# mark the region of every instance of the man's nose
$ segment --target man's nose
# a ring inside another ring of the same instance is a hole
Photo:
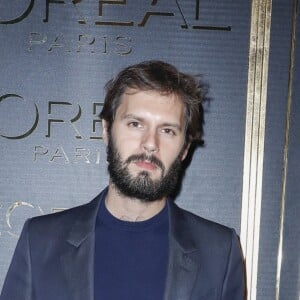
[[[144,137],[143,135],[142,147],[145,152],[149,154],[155,153],[159,151],[159,139],[156,131],[154,130],[147,130],[149,131],[145,132]]]

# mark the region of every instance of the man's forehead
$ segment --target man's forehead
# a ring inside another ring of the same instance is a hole
[[[116,111],[115,118],[121,120],[130,119],[134,119],[139,120],[143,122],[154,121],[161,126],[168,124],[177,128],[182,131],[185,126],[185,112],[184,107],[181,101],[176,98],[175,95],[162,95],[157,92],[153,91],[141,91],[135,89],[134,91],[130,91],[123,96],[122,101]]]
[[[172,93],[162,93],[158,91],[154,90],[147,90],[129,89],[123,93],[121,97],[116,112],[121,108],[129,107],[132,109],[136,108],[145,110],[153,108],[157,108],[157,110],[162,109],[169,109],[170,113],[174,111],[180,112],[184,110],[185,106],[182,100],[176,94]]]
[[[172,101],[177,103],[181,103],[184,107],[184,103],[182,99],[179,95],[174,92],[166,91],[161,91],[153,89],[148,89],[130,88],[126,88],[125,90],[120,97],[120,100],[119,105],[121,104],[123,99],[125,98],[130,100],[130,96],[133,96],[138,94],[154,96],[154,98],[167,99],[165,100]]]

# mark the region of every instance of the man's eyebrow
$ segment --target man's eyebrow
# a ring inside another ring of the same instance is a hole
[[[179,131],[182,131],[182,126],[180,124],[168,122],[165,122],[161,124],[158,126],[163,127],[171,127]],[[144,118],[137,116],[133,114],[125,114],[121,116],[122,121],[123,120],[128,119],[132,119],[136,120],[140,122],[144,122]]]
[[[143,121],[144,119],[133,114],[123,114],[122,116],[121,114],[121,119],[134,119],[139,121]]]
[[[174,123],[164,123],[160,126],[163,127],[171,127],[176,129],[180,131],[182,130],[182,126],[178,125],[180,124]]]

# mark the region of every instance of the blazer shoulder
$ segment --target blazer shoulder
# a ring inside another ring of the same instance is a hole
[[[212,292],[216,293],[214,298],[223,299],[244,299],[244,262],[239,240],[237,235],[233,229],[209,220],[205,219],[183,209],[172,203],[170,209],[171,241],[170,239],[171,250],[175,253],[183,253],[189,257],[194,266],[198,266],[198,274],[197,281],[194,286],[194,293],[198,295],[203,295],[203,285],[207,288],[208,292],[213,291],[204,298],[213,297]]]
[[[237,238],[237,235],[234,229],[210,220],[206,219],[195,214],[182,208],[178,207],[175,203],[171,203],[170,206],[171,223],[171,227],[175,236],[180,236],[184,234],[185,239],[193,240],[193,242],[196,246],[203,244],[203,241],[208,244],[217,245],[221,247],[226,245],[230,247],[232,240]]]
[[[74,224],[79,223],[85,223],[92,222],[95,220],[99,205],[101,201],[101,194],[95,198],[91,201],[85,204],[81,205],[58,212],[34,217],[26,221],[27,229],[31,234],[40,234],[47,237],[47,234],[55,234],[58,236],[70,231]]]

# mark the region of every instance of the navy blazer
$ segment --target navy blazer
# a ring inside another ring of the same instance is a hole
[[[4,284],[0,300],[93,300],[94,288],[94,264],[95,224],[99,205],[104,196],[104,191],[99,196],[87,204],[58,213],[33,218],[26,221],[19,240],[8,272]],[[244,266],[238,239],[234,230],[199,217],[176,206],[172,201],[168,201],[170,226],[169,241],[169,259],[164,300],[244,300]]]

